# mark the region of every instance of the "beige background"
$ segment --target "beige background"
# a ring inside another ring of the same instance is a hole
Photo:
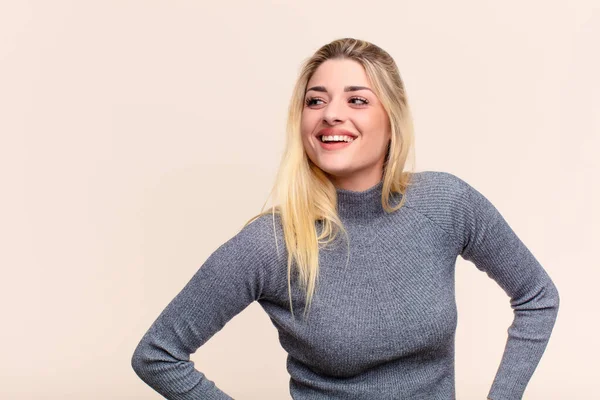
[[[415,116],[417,170],[448,170],[472,184],[493,202],[552,277],[561,295],[561,307],[550,343],[525,393],[525,399],[598,399],[598,368],[600,203],[599,173],[600,131],[600,3],[596,1],[330,1],[3,1],[0,6],[0,134],[2,310],[1,399],[157,399],[162,398],[134,374],[129,362],[140,337],[214,249],[236,233],[247,219],[259,212],[268,195],[282,150],[288,101],[301,61],[326,42],[348,36],[369,40],[387,50],[398,63]],[[276,330],[258,303],[252,303],[192,356],[196,367],[236,399],[285,399],[289,398],[286,353],[279,344]],[[456,280],[459,320],[456,342],[456,385],[458,399],[485,399],[500,361],[512,315],[509,299],[499,286],[470,263],[458,258]]]

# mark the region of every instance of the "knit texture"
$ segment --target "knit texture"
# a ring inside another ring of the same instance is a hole
[[[349,234],[349,255],[345,236],[341,234],[330,244],[320,250],[318,284],[308,316],[304,321],[305,296],[294,274],[292,282],[293,319],[289,305],[287,283],[287,255],[279,216],[261,216],[215,250],[152,324],[135,349],[131,362],[135,372],[143,381],[166,398],[176,400],[206,399],[217,400],[232,398],[194,367],[189,357],[237,314],[257,300],[278,330],[281,345],[288,352],[287,369],[290,375],[290,394],[294,400],[372,399],[455,399],[454,345],[457,316],[455,297],[455,263],[459,255],[495,280],[509,297],[514,314],[502,359],[488,394],[492,400],[520,400],[547,346],[557,315],[559,304],[558,291],[548,274],[488,199],[470,185],[453,174],[437,171],[415,172],[403,207],[388,215],[381,206],[382,182],[364,191],[338,190],[338,212]],[[396,203],[402,196],[398,194],[391,200]]]

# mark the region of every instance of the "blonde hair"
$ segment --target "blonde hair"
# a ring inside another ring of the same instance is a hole
[[[300,129],[305,93],[309,80],[320,64],[329,59],[351,59],[362,65],[378,98],[388,115],[391,131],[391,137],[384,163],[382,195],[382,208],[390,214],[404,205],[405,195],[395,207],[388,202],[392,192],[404,194],[411,181],[411,172],[404,172],[405,166],[414,145],[413,123],[403,83],[394,60],[387,52],[375,45],[365,41],[351,38],[343,38],[324,45],[303,63],[291,97],[288,112],[286,145],[271,194],[275,193],[275,199],[279,201],[278,205],[251,218],[244,226],[249,224],[261,216],[272,212],[275,227],[275,214],[279,214],[288,252],[287,272],[290,309],[293,317],[291,289],[292,263],[296,264],[302,286],[306,293],[306,298],[309,308],[315,291],[319,269],[319,244],[328,245],[340,231],[349,237],[337,213],[337,197],[336,188],[321,169],[316,166],[308,157],[303,146]],[[318,234],[315,221],[321,221],[323,229]]]

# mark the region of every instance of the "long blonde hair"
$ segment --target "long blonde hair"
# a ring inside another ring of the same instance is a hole
[[[279,204],[264,212],[266,201],[260,213],[249,220],[244,227],[261,216],[271,213],[275,222],[275,214],[279,214],[288,253],[287,271],[290,308],[293,317],[291,286],[292,265],[295,261],[301,284],[306,293],[306,298],[309,308],[315,291],[319,268],[319,244],[325,245],[331,242],[340,230],[348,237],[347,233],[337,213],[337,195],[335,187],[322,170],[309,159],[303,146],[300,129],[305,93],[309,80],[320,64],[329,59],[348,59],[356,61],[363,66],[377,96],[388,115],[391,131],[391,137],[384,163],[382,195],[382,208],[390,214],[404,205],[404,194],[400,203],[394,206],[389,201],[391,193],[405,193],[411,182],[411,172],[405,170],[405,165],[412,152],[414,141],[413,123],[402,79],[393,58],[380,47],[366,41],[350,38],[343,38],[324,45],[303,63],[291,97],[288,112],[286,144],[271,194],[275,193],[275,199]],[[322,221],[322,230],[317,234],[316,221]],[[414,168],[414,154],[411,160]]]

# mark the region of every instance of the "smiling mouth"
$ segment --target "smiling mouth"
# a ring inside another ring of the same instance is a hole
[[[350,147],[354,140],[347,141],[345,140],[339,140],[325,141],[325,142],[319,139],[318,142],[319,142],[319,146],[323,151],[328,152],[332,152],[340,151],[346,148]]]
[[[322,143],[352,143],[356,138],[346,135],[320,135],[316,137],[318,138],[318,140]],[[323,140],[324,137],[328,137],[328,140]],[[338,136],[337,140],[334,136]]]

